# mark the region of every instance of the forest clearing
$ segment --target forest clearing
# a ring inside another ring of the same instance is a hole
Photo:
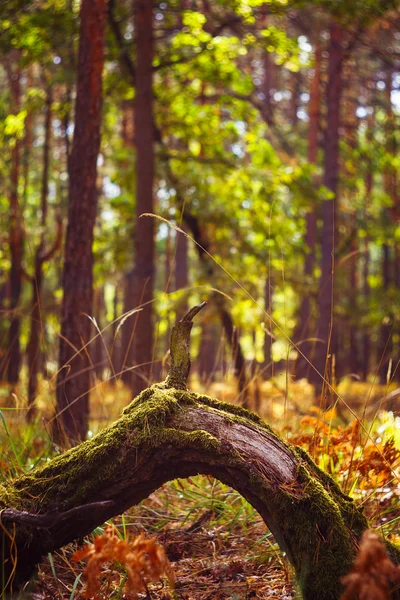
[[[50,600],[99,599],[209,600],[264,598],[316,600],[399,600],[400,587],[400,2],[393,0],[3,0],[0,13],[0,599]]]

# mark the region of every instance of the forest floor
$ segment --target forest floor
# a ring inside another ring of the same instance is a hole
[[[140,504],[112,521],[121,539],[129,541],[141,533],[151,538],[155,536],[166,552],[176,577],[175,593],[171,591],[166,580],[151,585],[140,598],[166,600],[171,598],[184,600],[272,598],[287,600],[296,596],[292,569],[257,512],[235,491],[210,477],[199,476],[193,478],[169,482]],[[311,387],[305,382],[289,383],[284,376],[260,385],[261,415],[287,440],[304,447],[319,465],[330,473],[346,491],[362,504],[372,526],[379,529],[390,539],[399,543],[400,501],[400,416],[388,408],[385,400],[391,388],[363,383],[344,381],[338,390],[344,401],[325,412],[315,405]],[[24,420],[23,389],[13,397],[14,407],[5,401],[6,388],[0,388],[1,399],[0,454],[1,480],[7,480],[45,460],[55,452],[48,433],[51,416],[51,395],[44,382],[39,401],[40,417],[34,425],[27,426]],[[46,558],[40,566],[36,585],[19,597],[29,600],[69,600],[83,598],[85,589],[84,562],[73,563],[73,555],[79,545],[71,544]],[[122,386],[115,387],[100,383],[91,399],[91,435],[115,419],[130,400],[130,392]],[[111,563],[104,566],[100,582],[99,599],[127,599],[124,589],[127,573],[121,565]],[[237,394],[233,382],[214,382],[206,389],[209,394],[226,401],[236,402]],[[194,379],[191,387],[197,391],[204,390]],[[105,528],[98,528],[92,536],[100,536]],[[354,419],[353,411],[359,417],[363,425]]]

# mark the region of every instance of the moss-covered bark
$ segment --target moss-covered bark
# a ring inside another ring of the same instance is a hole
[[[167,388],[164,383],[143,391],[124,411],[120,419],[96,436],[32,472],[0,487],[0,504],[3,528],[2,536],[3,560],[9,575],[16,547],[18,559],[14,583],[24,581],[44,554],[90,532],[96,526],[140,501],[165,482],[176,477],[185,477],[201,473],[213,475],[239,491],[260,513],[294,566],[299,585],[305,599],[337,599],[340,595],[340,577],[350,570],[358,538],[367,525],[365,518],[349,497],[345,496],[330,477],[318,469],[306,453],[285,443],[258,417],[244,409],[185,391]],[[23,515],[8,510],[15,509],[44,517],[28,523]]]

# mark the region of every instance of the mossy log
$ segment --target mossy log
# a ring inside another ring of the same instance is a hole
[[[84,442],[43,466],[0,487],[0,547],[4,582],[15,589],[31,576],[43,555],[89,533],[97,526],[141,501],[167,481],[199,474],[209,474],[235,489],[256,508],[293,565],[304,600],[337,600],[341,593],[341,579],[351,568],[359,538],[368,525],[366,519],[350,498],[343,494],[333,479],[319,469],[305,452],[286,443],[258,417],[245,409],[182,389],[190,365],[184,353],[172,357],[174,387],[170,387],[171,379],[143,391],[124,411],[119,419],[92,439]],[[391,546],[392,554],[399,563],[400,552]],[[180,344],[179,332],[175,331],[176,343]],[[183,335],[188,335],[187,328],[182,326]],[[179,376],[181,362],[183,377]]]

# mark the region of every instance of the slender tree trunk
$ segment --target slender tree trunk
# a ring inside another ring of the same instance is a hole
[[[118,329],[120,321],[117,320],[119,316],[120,288],[119,283],[116,283],[114,288],[113,311],[113,315],[111,356],[112,360],[114,373],[119,377],[123,367],[123,362],[121,338],[121,329]],[[116,383],[117,379],[112,381]]]
[[[34,122],[32,110],[28,110],[25,120],[25,134],[23,144],[22,171],[23,169],[23,206],[25,207],[27,202],[29,181],[30,161],[33,139],[33,126]],[[34,86],[33,79],[33,69],[32,65],[29,65],[27,71],[27,79],[26,86],[28,90]]]
[[[315,367],[319,374],[312,370],[312,379],[315,384],[317,393],[321,393],[323,389],[323,383],[321,376],[329,377],[330,364],[329,359],[333,334],[333,309],[334,275],[335,225],[335,217],[337,200],[339,165],[339,139],[340,109],[343,83],[342,76],[344,53],[342,45],[343,33],[342,26],[332,21],[330,28],[327,97],[327,120],[325,144],[324,175],[324,185],[332,194],[332,198],[325,200],[322,205],[322,252],[321,275],[318,300],[319,315],[317,325],[317,335],[318,340],[314,361]]]
[[[175,270],[175,290],[186,289],[189,283],[188,264],[188,240],[185,235],[178,233],[176,241]],[[188,311],[187,301],[187,297],[185,296],[179,300],[177,307],[177,318],[182,317]]]
[[[291,92],[290,111],[289,120],[294,130],[296,130],[298,125],[299,118],[298,117],[299,99],[301,87],[301,75],[300,71],[291,73]]]
[[[373,180],[373,162],[369,158],[366,164],[365,181],[365,191],[364,218],[366,231],[366,235],[364,239],[364,254],[362,257],[362,263],[361,268],[362,272],[363,290],[363,297],[364,315],[369,314],[370,294],[370,290],[368,278],[369,274],[370,255],[368,229],[368,208],[372,198]],[[371,353],[370,340],[370,333],[368,325],[364,324],[362,339],[362,373],[364,381],[367,380],[370,368],[370,357]],[[374,120],[374,113],[368,116],[368,122],[367,141],[372,147]]]
[[[272,122],[273,118],[272,101],[272,90],[274,86],[274,80],[275,64],[273,60],[270,52],[265,51],[262,58],[263,66],[263,73],[264,77],[263,82],[262,89],[264,96],[264,100],[267,119],[267,122]]]
[[[369,274],[369,243],[367,238],[365,238],[364,258],[363,265],[363,291],[364,305],[367,311],[369,306],[370,291],[368,278]],[[370,365],[370,335],[367,327],[365,324],[362,339],[362,372],[364,381],[366,381],[369,373]]]
[[[132,373],[125,368],[130,366],[129,361],[132,351],[131,347],[134,331],[135,316],[134,314],[125,320],[120,330],[120,339],[115,341],[119,354],[118,368],[115,372],[120,373],[120,377],[126,385],[131,385]],[[124,147],[133,157],[134,137],[134,106],[132,101],[125,101],[122,106],[121,135]],[[133,306],[133,299],[134,295],[132,270],[131,267],[124,277],[123,284],[123,315],[132,310]],[[130,166],[130,160],[123,161],[123,168],[127,170]],[[117,322],[116,328],[119,326]]]
[[[11,265],[9,277],[9,298],[10,322],[8,340],[7,367],[7,379],[9,383],[14,384],[18,382],[21,362],[20,339],[20,319],[18,308],[22,286],[22,265],[24,238],[24,232],[22,218],[20,211],[18,188],[20,169],[20,158],[21,142],[16,137],[11,152],[11,169],[9,202],[10,207],[9,241],[11,256]],[[8,73],[11,97],[12,112],[17,115],[20,110],[21,100],[21,89],[20,85],[21,73],[19,63],[20,58],[18,51],[13,51],[9,64]]]
[[[154,128],[153,105],[152,72],[153,44],[153,0],[137,0],[135,8],[136,55],[135,135],[136,139],[136,203],[135,262],[133,277],[134,306],[142,306],[142,310],[135,317],[135,329],[132,342],[132,362],[135,367],[132,380],[132,391],[135,396],[148,386],[152,377],[153,335],[152,306],[155,268],[154,261],[154,220],[150,218],[139,218],[144,213],[152,213],[154,205],[153,196],[154,166]]]
[[[97,336],[93,344],[92,359],[95,369],[96,377],[101,380],[103,377],[105,368],[109,366],[105,349],[105,345],[107,345],[107,331],[98,336],[99,330],[103,331],[104,322],[106,313],[106,309],[104,293],[104,286],[101,286],[94,291],[94,313],[97,325],[97,327],[93,327],[92,332],[93,337]]]
[[[357,332],[358,332],[357,317],[358,314],[357,305],[358,283],[357,278],[357,261],[358,242],[354,237],[351,244],[352,254],[353,254],[350,259],[350,274],[349,278],[350,284],[349,294],[350,316],[349,339],[349,355],[347,364],[352,374],[358,374],[360,369],[358,341]]]
[[[379,368],[379,378],[381,383],[385,383],[390,375],[389,366],[393,351],[393,336],[394,316],[392,312],[391,307],[387,307],[386,313],[383,319],[380,331],[380,337],[378,354]],[[383,218],[387,223],[388,229],[393,227],[393,222],[396,216],[398,200],[397,179],[396,169],[389,165],[384,170],[383,177],[384,191],[392,201],[392,209],[383,208]],[[386,77],[386,122],[385,126],[386,144],[386,150],[389,155],[395,156],[396,148],[394,132],[393,108],[391,98],[391,93],[393,85],[393,73],[390,67]],[[395,282],[397,269],[396,260],[393,260],[391,248],[384,242],[382,250],[382,263],[383,283],[384,305],[389,302],[388,295],[391,284]]]
[[[81,18],[74,136],[70,160],[69,206],[63,279],[64,292],[59,355],[59,372],[57,382],[57,413],[55,423],[55,433],[58,439],[67,438],[72,444],[85,438],[88,426],[89,410],[90,366],[89,354],[83,347],[90,339],[91,323],[87,315],[92,314],[93,290],[93,264],[92,245],[97,203],[97,158],[99,154],[102,98],[102,74],[104,58],[106,0],[82,0],[80,14]]]
[[[321,73],[322,46],[318,31],[315,51],[314,74],[311,86],[310,95],[309,123],[308,140],[308,162],[315,165],[317,161],[318,139],[320,114],[321,92],[320,94]],[[317,217],[316,207],[312,207],[308,212],[306,218],[306,238],[307,254],[305,259],[304,272],[304,282],[306,286],[312,278],[315,264],[316,226]],[[311,302],[310,293],[303,294],[299,313],[299,323],[294,338],[297,343],[309,337],[311,312]],[[307,376],[309,372],[309,366],[307,362],[303,357],[299,356],[296,362],[296,377],[300,379]],[[301,351],[312,360],[312,349],[314,345],[308,342],[304,342],[300,347]]]
[[[42,324],[41,297],[42,292],[43,270],[43,261],[45,237],[45,231],[47,219],[48,205],[48,188],[52,116],[52,90],[50,85],[47,91],[45,125],[45,136],[43,150],[43,164],[41,194],[41,216],[40,220],[41,232],[41,237],[40,242],[35,254],[34,267],[34,275],[32,281],[32,295],[30,329],[30,335],[27,348],[27,356],[29,377],[28,382],[28,411],[27,416],[30,420],[34,415],[34,404],[37,388],[37,381],[41,358],[40,343]]]
[[[224,298],[219,293],[214,293],[211,298],[218,312],[228,343],[230,344],[234,361],[234,373],[237,380],[240,400],[243,406],[247,407],[248,399],[248,382],[246,369],[245,358],[241,346],[238,332],[233,322],[232,316],[226,307]],[[214,272],[213,267],[207,256],[210,247],[209,242],[201,231],[200,225],[197,217],[192,214],[186,209],[183,218],[196,243],[196,248],[200,261],[205,267],[207,276],[211,278],[214,276]]]
[[[392,316],[389,310],[388,313],[384,317],[380,329],[380,335],[378,349],[379,379],[382,384],[386,383],[388,376],[390,376],[389,367],[390,356],[392,352],[393,345],[392,341],[393,325]],[[390,249],[387,244],[383,244],[382,251],[382,275],[383,279],[382,284],[382,289],[385,299],[387,299],[391,278],[391,270]]]
[[[216,323],[212,321],[203,321],[201,328],[201,335],[199,351],[197,361],[199,372],[200,380],[203,385],[206,385],[214,381],[217,368],[218,352],[217,354],[218,342],[218,328]]]
[[[165,243],[165,281],[164,290],[166,294],[174,291],[172,279],[172,272],[171,274],[172,264],[171,237],[172,232],[170,228],[168,228]],[[170,343],[171,327],[170,317],[169,312],[166,316],[167,322],[167,327],[165,335],[165,355],[169,352]]]
[[[264,360],[262,372],[263,379],[268,380],[274,375],[274,365],[272,357],[272,321],[267,316],[264,321]],[[272,311],[271,282],[269,277],[266,278],[264,290],[264,301],[265,311],[270,315]]]

